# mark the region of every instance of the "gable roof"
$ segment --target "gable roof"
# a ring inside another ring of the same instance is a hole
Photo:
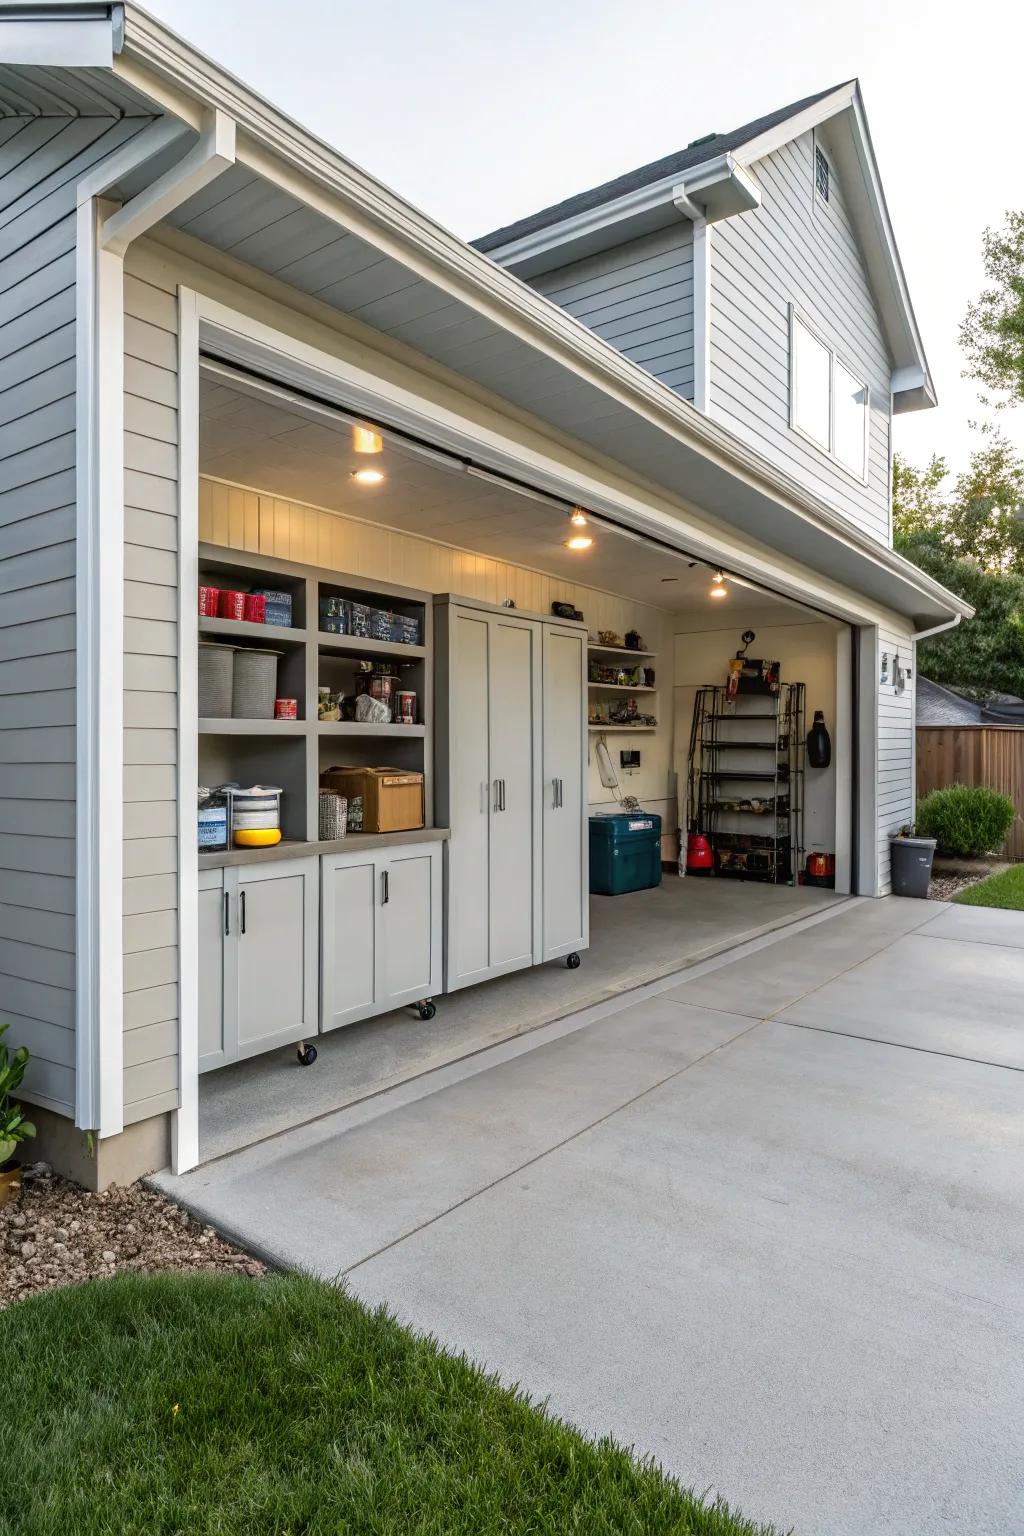
[[[844,185],[848,215],[854,227],[893,364],[893,409],[897,413],[936,405],[936,396],[887,208],[858,82],[851,79],[727,132],[692,142],[686,149],[653,162],[476,239],[475,247],[526,280],[671,224],[680,217],[716,221],[756,209],[761,201],[756,176],[749,173],[756,162],[821,124],[829,123],[829,151]]]
[[[488,252],[610,202],[628,193],[672,177],[681,177],[682,173],[720,155],[733,152],[825,99],[842,86],[835,86],[764,115],[726,133],[713,133],[693,141],[685,148],[644,165],[497,229],[471,242],[479,250]]]

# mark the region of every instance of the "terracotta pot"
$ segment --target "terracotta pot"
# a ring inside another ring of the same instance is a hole
[[[0,1208],[17,1198],[20,1192],[22,1172],[21,1165],[16,1162],[10,1162],[0,1167]]]

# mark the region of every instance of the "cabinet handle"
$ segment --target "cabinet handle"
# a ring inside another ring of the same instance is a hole
[[[501,798],[501,779],[495,778],[493,782],[493,808],[494,812],[498,812],[502,809]]]
[[[503,778],[500,780],[501,792],[501,809],[503,813],[506,809],[506,784]]]
[[[240,912],[240,931],[243,936],[246,932],[246,893],[244,889],[240,894],[239,900]]]
[[[389,903],[389,875],[387,869],[381,872],[381,905]]]
[[[224,932],[225,936],[230,935],[230,898],[229,893],[225,891],[223,897],[224,925]]]

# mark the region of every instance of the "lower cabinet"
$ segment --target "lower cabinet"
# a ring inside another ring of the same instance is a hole
[[[306,858],[199,872],[199,1064],[201,1072],[316,1034],[318,1026],[319,859]]]
[[[442,988],[442,845],[440,841],[365,852],[350,851],[321,857],[321,1029],[327,1031],[438,994]]]

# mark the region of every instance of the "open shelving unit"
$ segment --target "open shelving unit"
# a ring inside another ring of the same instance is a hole
[[[389,766],[424,773],[425,826],[433,826],[432,766],[433,602],[430,593],[202,543],[199,550],[200,583],[237,589],[270,588],[291,593],[293,624],[289,627],[199,616],[200,640],[279,651],[277,695],[297,698],[298,720],[199,718],[199,783],[214,785],[226,782],[275,784],[282,788],[282,846],[318,842],[320,772],[331,766]],[[417,693],[418,723],[411,725],[318,720],[318,688],[323,685],[352,696],[358,661],[394,663],[404,685]],[[321,597],[339,596],[418,619],[421,643],[409,645],[320,630],[318,623]]]
[[[600,681],[590,677],[591,663],[621,667],[625,670],[642,669],[645,663],[653,663],[657,653],[628,647],[607,646],[599,643],[587,642],[588,672],[588,701],[600,701],[602,697],[632,696],[637,695],[658,696],[658,686],[639,684],[634,686],[626,683]],[[658,727],[652,724],[593,720],[588,702],[588,733],[593,734],[653,733]],[[652,707],[651,713],[657,713]]]
[[[801,683],[780,683],[775,694],[739,692],[731,699],[725,688],[707,685],[697,690],[691,744],[689,801],[691,818],[710,841],[717,876],[795,884],[803,850],[805,743],[805,686]],[[766,741],[766,722],[773,722],[775,731]]]

